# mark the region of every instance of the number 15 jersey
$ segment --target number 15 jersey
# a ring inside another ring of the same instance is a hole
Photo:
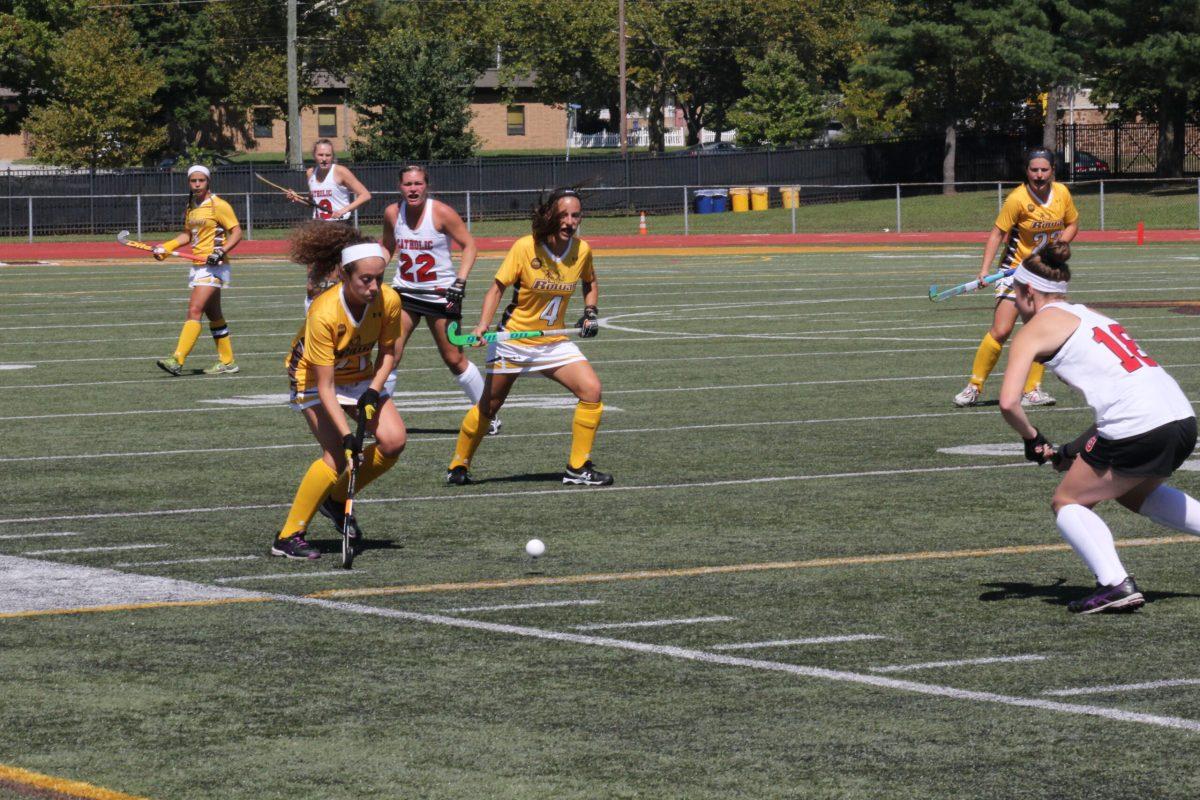
[[[1095,412],[1097,432],[1106,439],[1122,439],[1141,434],[1168,423],[1195,416],[1192,406],[1174,379],[1131,339],[1119,323],[1080,304],[1056,302],[1043,307],[1060,309],[1079,318],[1079,326],[1046,364],[1063,381],[1082,393]]]

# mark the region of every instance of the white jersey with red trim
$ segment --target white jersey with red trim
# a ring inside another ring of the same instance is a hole
[[[336,165],[332,165],[328,170],[323,180],[318,179],[318,168],[313,167],[308,174],[307,180],[310,198],[318,207],[313,209],[313,219],[330,220],[346,220],[349,215],[336,213],[338,209],[344,208],[352,202],[350,190],[345,186],[336,182],[335,177]]]
[[[1054,302],[1043,307],[1060,309],[1080,318],[1080,324],[1058,351],[1046,364],[1060,379],[1083,394],[1089,406],[1094,409],[1097,432],[1106,439],[1122,439],[1141,434],[1171,422],[1196,416],[1192,406],[1174,379],[1131,338],[1119,323],[1080,304]]]
[[[424,205],[419,222],[412,228],[408,227],[405,202],[399,203],[397,218],[393,231],[396,244],[397,270],[392,282],[393,287],[402,294],[408,291],[450,287],[457,277],[451,256],[451,241],[448,235],[436,229],[433,217],[433,201],[429,198]],[[448,302],[440,295],[424,294],[413,294],[415,298],[428,305],[444,305]]]

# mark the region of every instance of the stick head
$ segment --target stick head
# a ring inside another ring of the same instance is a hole
[[[930,300],[933,301],[938,293],[937,285],[933,284],[929,287],[929,291],[928,295]]]
[[[121,230],[117,235],[117,241],[122,244],[126,244],[129,240],[130,235],[130,231],[126,230]]]

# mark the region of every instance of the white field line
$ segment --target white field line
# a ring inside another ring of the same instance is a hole
[[[552,601],[529,603],[479,606],[464,607],[444,609],[441,613],[465,613],[502,611],[574,606],[588,606],[601,604],[602,601],[594,599],[585,599],[583,600],[574,600]]]
[[[1182,686],[1200,685],[1200,679],[1173,679],[1140,683],[1116,685],[1085,687],[1069,689],[1048,690],[1041,693],[1046,696],[1076,696],[1092,694],[1101,694],[1149,690]]]
[[[111,565],[111,568],[173,565],[251,560],[259,560],[261,556],[247,555],[242,556],[208,557],[185,559],[116,563]]]
[[[165,548],[171,546],[167,544],[132,544],[130,545],[123,545],[99,547],[51,549],[21,552],[19,556],[37,556],[67,554],[114,552],[135,550]]]
[[[32,538],[70,537],[84,535],[80,532],[38,532],[36,533],[8,534],[0,535],[0,540],[16,540]]]
[[[850,635],[838,635],[752,642],[723,644],[709,646],[707,650],[718,651],[726,651],[782,647],[801,645],[813,645],[882,640],[890,637],[881,635],[865,634],[852,634]]]
[[[259,575],[247,575],[216,578],[214,582],[220,584],[240,582],[275,580],[282,580],[302,578],[360,575],[365,573],[360,570],[349,572],[343,569],[333,571],[303,572],[293,572]]]
[[[869,668],[872,673],[893,673],[919,670],[981,665],[1001,663],[1032,662],[1048,660],[1048,656],[1033,654],[953,660],[908,664],[901,664]]]
[[[336,612],[358,614],[570,644],[610,648],[707,664],[778,672],[802,677],[970,702],[994,704],[1076,715],[1091,716],[1127,723],[1177,729],[1200,734],[1200,721],[1183,718],[987,692],[972,691],[881,676],[739,657],[693,649],[572,633],[431,614],[424,614],[322,599],[285,596],[275,596],[279,601],[314,606]]]
[[[1032,462],[1021,461],[1014,463],[953,466],[820,474],[796,475],[670,484],[656,484],[636,486],[621,486],[510,491],[506,492],[443,493],[435,495],[401,497],[356,499],[356,503],[385,504],[423,502],[435,502],[444,504],[450,501],[493,500],[519,497],[576,494],[599,496],[611,493],[684,490],[822,480],[833,480],[979,471],[1035,467]],[[88,519],[103,519],[190,515],[237,511],[271,510],[289,508],[291,503],[269,503],[240,505],[89,514],[7,518],[0,519],[0,525],[24,523]]]
[[[571,626],[572,630],[589,631],[612,629],[659,627],[736,621],[736,618],[728,616],[705,616],[702,617],[649,620],[643,621],[616,623],[597,623]]]

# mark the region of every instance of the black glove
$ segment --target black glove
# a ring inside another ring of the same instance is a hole
[[[1067,471],[1073,463],[1078,453],[1073,451],[1069,442],[1059,447],[1054,453],[1051,460],[1055,470],[1060,472]]]
[[[357,402],[357,406],[360,412],[365,415],[365,419],[369,421],[374,419],[377,416],[381,399],[379,392],[372,388],[368,388],[359,398]]]
[[[446,288],[445,292],[445,296],[448,302],[452,304],[461,304],[465,298],[465,289],[466,283],[464,279],[460,278],[456,278],[450,287]]]
[[[346,461],[347,468],[352,467],[358,460],[361,454],[359,450],[360,444],[352,433],[343,437],[342,444]]]
[[[1042,447],[1051,444],[1035,427],[1035,436],[1031,439],[1024,439],[1024,451],[1026,460],[1034,462],[1040,465],[1045,463],[1047,459],[1041,451]]]
[[[580,334],[581,338],[589,338],[594,337],[599,333],[598,314],[598,308],[594,305],[587,305],[583,314],[575,325],[581,329]]]
[[[219,265],[224,261],[225,255],[225,251],[220,247],[216,247],[208,256],[206,260],[206,266],[215,267]]]

